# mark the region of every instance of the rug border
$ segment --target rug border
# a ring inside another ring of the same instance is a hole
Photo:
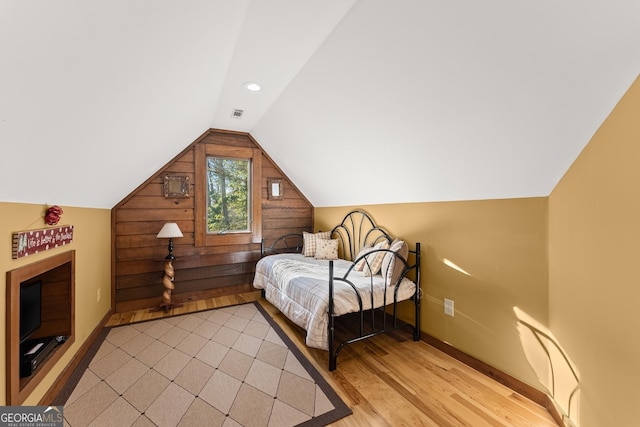
[[[300,427],[305,427],[324,426],[352,414],[352,410],[348,406],[331,386],[317,369],[308,359],[291,339],[277,323],[257,301],[253,302],[273,329],[279,336],[313,379],[317,385],[321,388],[325,395],[334,406],[334,410],[322,414],[298,425]]]
[[[176,314],[175,317],[243,305],[253,304],[263,316],[311,377],[334,407],[334,409],[295,426],[298,427],[314,427],[325,426],[354,413],[348,406],[297,346],[257,300],[249,302],[217,307],[193,312]],[[88,367],[91,361],[104,341],[110,329],[126,326],[135,323],[142,323],[151,321],[160,320],[167,317],[162,317],[121,325],[104,326],[67,381],[51,404],[63,407]]]

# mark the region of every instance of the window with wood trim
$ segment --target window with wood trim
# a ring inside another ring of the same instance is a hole
[[[260,243],[261,239],[261,153],[259,149],[211,144],[198,145],[196,151],[196,189],[195,246],[226,245]]]

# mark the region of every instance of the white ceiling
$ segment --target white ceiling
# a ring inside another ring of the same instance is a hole
[[[0,170],[0,201],[111,208],[210,127],[249,132],[315,206],[547,196],[640,71],[640,3],[636,0],[541,0],[534,2],[498,0],[101,0],[0,0],[0,143],[3,161]],[[262,83],[263,91],[248,94],[242,85],[249,80]],[[234,107],[245,110],[242,119],[231,118]]]

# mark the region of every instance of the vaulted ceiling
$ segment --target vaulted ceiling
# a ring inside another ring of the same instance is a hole
[[[0,0],[0,143],[2,154],[0,201],[111,208],[210,127],[249,132],[315,206],[547,196],[640,72],[640,3],[636,0],[577,0],[524,2],[515,0],[109,0]],[[243,87],[250,80],[261,84],[262,90],[252,94]],[[231,116],[235,109],[244,110],[241,119]]]

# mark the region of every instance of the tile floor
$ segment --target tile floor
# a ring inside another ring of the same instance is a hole
[[[225,426],[296,425],[333,410],[334,405],[279,336],[255,304],[247,304],[112,328],[64,406],[65,423],[69,426],[192,426],[196,425]]]

